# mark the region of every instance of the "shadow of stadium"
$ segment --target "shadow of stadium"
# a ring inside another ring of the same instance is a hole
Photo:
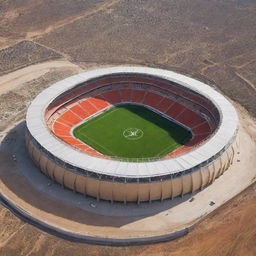
[[[10,130],[0,144],[0,174],[2,183],[13,193],[20,199],[35,208],[39,210],[62,218],[89,225],[115,227],[121,227],[128,224],[153,215],[166,210],[170,210],[177,205],[192,198],[190,194],[171,200],[157,201],[150,203],[145,202],[138,205],[134,203],[130,203],[124,204],[116,202],[113,204],[103,200],[98,202],[93,198],[74,193],[70,189],[65,189],[44,175],[33,162],[30,158],[27,152],[24,139],[25,126],[25,122],[23,121]],[[15,162],[13,159],[14,154],[17,159]],[[97,207],[92,209],[92,205]]]

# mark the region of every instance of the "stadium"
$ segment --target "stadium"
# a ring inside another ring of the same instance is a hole
[[[225,97],[204,83],[183,75],[170,71],[145,67],[125,67],[121,66],[94,70],[72,76],[54,84],[39,94],[31,103],[28,109],[26,120],[27,128],[25,139],[29,154],[41,171],[55,181],[72,190],[98,199],[123,202],[139,202],[169,199],[199,190],[210,184],[232,165],[238,144],[238,118],[235,109]]]

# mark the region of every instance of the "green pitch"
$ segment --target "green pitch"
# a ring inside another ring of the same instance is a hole
[[[136,105],[127,104],[114,107],[75,128],[73,132],[74,136],[103,154],[116,157],[125,158],[143,158],[162,157],[184,144],[191,139],[191,133],[186,129],[150,110],[144,107]]]

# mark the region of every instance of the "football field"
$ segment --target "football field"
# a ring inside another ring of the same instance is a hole
[[[191,139],[191,132],[181,126],[142,106],[136,105],[126,104],[124,105],[116,106],[89,120],[74,129],[73,133],[75,137],[102,153],[109,156],[124,158],[155,158],[162,157],[181,146]]]

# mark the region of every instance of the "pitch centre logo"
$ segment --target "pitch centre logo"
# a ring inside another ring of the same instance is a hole
[[[143,137],[143,133],[144,134],[142,130],[137,128],[128,128],[124,130],[123,135],[126,139],[133,140],[137,140]]]

